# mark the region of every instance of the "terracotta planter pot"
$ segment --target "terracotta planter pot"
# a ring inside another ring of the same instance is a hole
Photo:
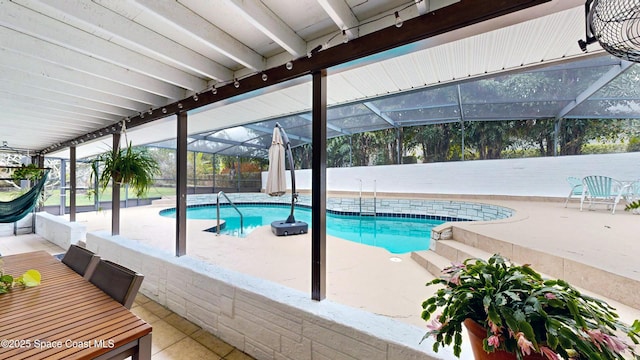
[[[516,360],[516,354],[500,350],[488,353],[483,349],[483,341],[487,335],[487,330],[473,320],[469,319],[465,319],[464,324],[468,331],[468,335],[470,339],[472,349],[476,360]],[[524,356],[524,360],[549,360],[541,354],[535,353],[533,354]]]

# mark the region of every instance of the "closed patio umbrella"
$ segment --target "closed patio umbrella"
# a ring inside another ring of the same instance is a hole
[[[272,141],[269,151],[269,162],[268,175],[266,185],[266,193],[272,196],[281,196],[285,194],[286,190],[286,184],[285,153],[285,147],[278,127],[274,127]]]
[[[278,236],[285,235],[303,234],[308,232],[308,224],[304,222],[296,220],[294,216],[295,203],[297,202],[298,196],[296,189],[294,166],[291,149],[291,144],[285,130],[276,122],[273,134],[271,146],[269,152],[269,168],[266,187],[266,192],[272,196],[280,196],[284,194],[286,190],[286,184],[285,157],[288,153],[290,167],[292,192],[291,209],[289,216],[286,220],[273,221],[271,224],[272,232]]]

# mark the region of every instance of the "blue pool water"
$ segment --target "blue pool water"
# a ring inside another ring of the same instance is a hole
[[[343,215],[328,213],[326,218],[327,234],[358,243],[385,248],[392,253],[403,253],[428,249],[431,232],[432,228],[445,222],[441,220],[379,216]],[[226,225],[222,233],[237,236],[244,236],[259,226],[269,225],[274,221],[286,219],[290,212],[290,205],[255,205],[241,204],[237,206],[243,214],[244,230],[240,235],[240,218],[235,209],[229,206],[220,206],[220,218],[226,220]],[[216,219],[216,206],[204,206],[202,207],[188,207],[187,212],[187,219]],[[311,228],[311,209],[296,206],[294,213],[296,220],[307,222]],[[175,210],[163,210],[160,215],[175,217]]]

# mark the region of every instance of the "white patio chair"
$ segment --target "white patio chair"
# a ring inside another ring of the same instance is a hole
[[[626,201],[629,203],[633,202],[637,200],[640,200],[640,180],[635,180],[637,181],[630,182],[627,187],[624,196]]]
[[[624,195],[626,188],[621,182],[606,176],[594,176],[596,175],[583,178],[583,192],[581,198],[580,211],[582,211],[584,201],[588,200],[590,210],[593,204],[607,204],[607,208],[612,207],[612,214],[615,214],[616,206],[620,200]]]
[[[568,182],[571,187],[571,189],[565,201],[564,206],[566,209],[568,201],[574,196],[580,198],[582,197],[583,189],[582,179],[575,177],[567,177]]]
[[[629,210],[636,214],[640,214],[640,208],[629,207],[631,204],[637,201],[640,201],[640,180],[635,180],[637,181],[629,182],[624,193],[624,197],[627,204],[624,210]]]

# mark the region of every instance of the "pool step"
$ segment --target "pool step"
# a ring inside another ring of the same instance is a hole
[[[436,253],[452,261],[460,263],[469,258],[476,258],[489,259],[493,254],[471,246],[462,243],[455,240],[441,240],[434,243],[433,247]]]
[[[435,242],[432,246],[433,250],[425,250],[411,253],[411,258],[428,271],[435,276],[439,276],[442,269],[452,265],[452,263],[458,263],[463,261],[468,258],[479,258],[488,259],[492,254],[459,242],[454,240],[442,240]]]
[[[215,226],[203,229],[203,231],[214,233],[217,233],[217,221]],[[226,226],[226,222],[224,219],[220,219],[220,231],[225,230]]]
[[[421,266],[425,268],[428,272],[435,276],[440,276],[441,270],[451,265],[451,261],[448,259],[430,250],[425,250],[421,251],[411,252],[411,259],[412,259]]]

